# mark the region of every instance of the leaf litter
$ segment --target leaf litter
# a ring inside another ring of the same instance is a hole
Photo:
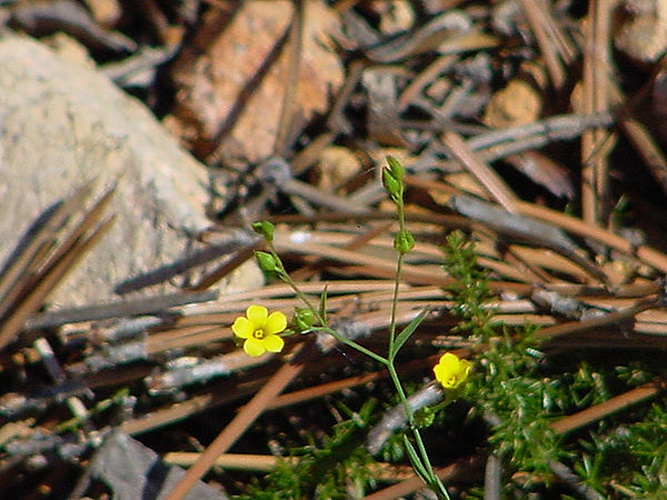
[[[355,354],[291,336],[285,354],[245,358],[234,344],[230,326],[252,300],[289,315],[299,305],[288,287],[272,282],[260,289],[218,297],[214,285],[250,258],[263,244],[246,229],[254,220],[269,219],[277,224],[275,244],[308,295],[328,294],[327,311],[344,331],[379,349],[386,340],[394,269],[391,234],[397,227],[378,178],[385,155],[399,156],[407,167],[408,223],[418,242],[405,263],[398,314],[399,324],[407,324],[428,305],[429,321],[409,339],[414,355],[403,363],[400,373],[424,380],[442,348],[470,357],[480,349],[452,329],[456,324],[441,247],[448,232],[461,228],[477,241],[478,264],[489,272],[496,320],[508,325],[541,324],[537,334],[546,355],[619,351],[631,360],[666,348],[664,221],[664,136],[660,136],[664,42],[656,29],[642,51],[628,42],[639,17],[648,25],[663,22],[661,11],[638,11],[630,1],[613,10],[607,3],[545,5],[537,0],[498,3],[313,1],[185,2],[178,6],[149,1],[145,10],[117,4],[120,14],[101,24],[92,2],[84,2],[90,13],[45,8],[38,12],[18,1],[9,12],[10,21],[46,16],[106,64],[124,62],[155,44],[165,55],[143,64],[148,77],[132,81],[180,142],[210,166],[214,228],[197,238],[223,250],[161,270],[146,269],[142,289],[171,279],[174,293],[50,311],[48,296],[86,250],[91,252],[114,217],[103,210],[110,193],[93,194],[89,185],[79,189],[39,231],[29,234],[0,274],[0,339],[6,388],[0,400],[2,447],[0,466],[6,492],[124,496],[113,468],[100,469],[100,460],[120,447],[140,463],[147,451],[128,436],[144,438],[169,462],[192,466],[206,454],[220,455],[221,469],[261,470],[270,454],[251,424],[265,414],[297,418],[294,405],[307,403],[323,409],[336,394],[364,398],[386,375],[359,364]],[[663,394],[664,377],[552,422],[553,431],[563,435]],[[448,485],[471,480],[480,483],[484,451],[478,450],[437,465]],[[420,482],[404,475],[393,487],[383,483],[372,498],[392,498],[419,490]],[[231,475],[221,472],[211,481],[220,496],[239,491]],[[575,488],[577,480],[554,466],[554,474],[584,496],[595,498],[595,492]],[[380,462],[377,478],[398,477],[398,466]],[[195,430],[202,415],[216,415],[215,429]],[[614,32],[612,17],[629,9],[634,15]],[[323,425],[321,420],[295,423],[297,433]],[[9,26],[44,37],[29,21]],[[283,431],[261,421],[268,442]],[[86,212],[79,201],[93,195],[98,201]],[[631,210],[619,208],[623,196],[631,198]],[[151,30],[136,28],[149,18]],[[218,445],[206,448],[220,430]]]

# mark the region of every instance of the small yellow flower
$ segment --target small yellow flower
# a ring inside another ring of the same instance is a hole
[[[279,352],[283,349],[284,341],[278,334],[287,328],[287,317],[281,312],[274,312],[269,314],[266,307],[258,305],[250,305],[246,311],[246,317],[238,317],[232,326],[232,330],[237,337],[245,339],[244,346],[244,350],[249,356],[256,357],[262,355],[267,351],[272,352]]]
[[[468,360],[460,359],[455,355],[449,352],[442,355],[438,363],[433,369],[437,381],[446,389],[455,389],[465,382],[471,369],[471,364]]]

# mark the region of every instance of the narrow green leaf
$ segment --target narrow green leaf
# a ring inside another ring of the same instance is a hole
[[[440,493],[439,497],[449,500],[450,498],[446,488],[440,479],[432,470],[430,471],[425,467],[422,461],[419,457],[414,447],[405,434],[404,433],[403,438],[407,453],[413,468],[416,473],[429,488],[436,493]]]
[[[429,473],[424,466],[415,449],[411,442],[410,442],[408,438],[404,433],[403,438],[405,447],[409,458],[413,468],[422,480],[428,484]]]
[[[445,499],[449,499],[450,497],[446,488],[439,477],[438,476],[434,474],[433,477],[433,483],[435,484],[431,484],[431,488],[437,487],[438,491],[440,492],[440,496]]]
[[[393,351],[390,355],[390,358],[394,359],[393,358],[407,341],[417,328],[423,321],[429,309],[426,306],[398,335],[393,345]]]
[[[319,311],[320,316],[324,324],[321,326],[326,326],[327,322],[327,301],[328,285],[326,285],[322,293],[320,298]]]

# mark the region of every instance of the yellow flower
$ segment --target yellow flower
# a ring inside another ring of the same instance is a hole
[[[267,351],[272,352],[279,352],[283,349],[284,341],[278,334],[287,328],[287,317],[281,312],[274,312],[269,314],[266,307],[257,305],[250,305],[246,311],[246,317],[238,317],[232,326],[232,330],[236,336],[245,339],[244,346],[244,350],[249,356],[256,357],[262,355]]]
[[[460,359],[455,355],[451,353],[445,353],[440,359],[438,364],[433,369],[436,380],[446,389],[455,389],[465,382],[471,369],[471,364],[468,360]]]

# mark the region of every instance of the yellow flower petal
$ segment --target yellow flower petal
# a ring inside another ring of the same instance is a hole
[[[469,361],[464,359],[460,361],[460,374],[466,378],[467,378],[471,369],[472,365],[473,364]]]
[[[241,338],[245,339],[251,337],[255,329],[253,323],[245,317],[237,317],[231,328],[235,335]]]
[[[436,380],[445,388],[452,388],[452,374],[451,370],[446,369],[444,366],[439,364],[435,366],[433,370],[435,375]]]
[[[272,312],[268,317],[266,321],[264,330],[266,335],[268,336],[277,334],[281,332],[286,329],[287,323],[287,319],[285,315],[281,312]]]
[[[439,362],[433,369],[436,379],[446,389],[456,389],[467,379],[472,365],[468,360],[461,360],[456,356],[450,353],[446,353],[441,357]]]
[[[264,338],[263,341],[263,347],[270,352],[275,352],[273,353],[279,352],[283,349],[284,345],[284,340],[280,336],[276,335],[271,335]]]
[[[460,362],[458,357],[451,353],[447,352],[441,357],[439,361],[439,365],[442,365],[445,369],[454,371],[457,370],[458,366]]]
[[[247,339],[244,343],[244,350],[248,355],[252,357],[256,357],[260,356],[266,352],[266,350],[263,344],[263,340],[258,340],[251,337]]]
[[[252,305],[247,308],[246,313],[247,318],[254,324],[255,329],[263,329],[267,320],[268,312],[267,308],[263,306],[257,305]]]

